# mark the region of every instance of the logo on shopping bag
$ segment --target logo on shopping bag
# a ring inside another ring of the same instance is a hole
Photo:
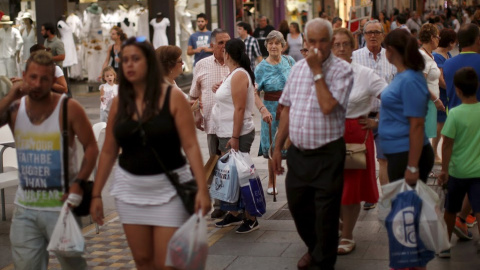
[[[413,206],[409,206],[404,208],[397,212],[393,219],[392,226],[392,231],[394,236],[399,243],[407,247],[417,247],[417,239],[415,229],[415,215]]]

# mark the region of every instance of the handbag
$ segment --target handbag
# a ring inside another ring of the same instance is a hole
[[[367,130],[364,142],[360,144],[356,143],[346,143],[346,152],[344,169],[366,169],[367,165],[366,162],[366,154],[367,150],[366,143],[369,133],[369,130]]]
[[[63,147],[63,156],[64,178],[64,182],[65,190],[68,191],[69,189],[69,165],[68,148],[69,150],[68,141],[68,121],[67,117],[68,115],[67,106],[69,97],[65,97],[63,101],[63,127],[62,131]],[[90,208],[92,196],[93,185],[93,181],[79,180],[80,187],[83,191],[83,198],[80,204],[71,211],[78,216],[86,216],[90,214]]]
[[[180,183],[178,173],[168,170],[159,157],[157,153],[153,147],[149,147],[154,155],[157,162],[171,183],[175,188],[179,197],[182,201],[186,210],[190,215],[194,214],[195,200],[198,188],[195,178],[183,183]],[[143,144],[145,145],[147,144],[145,132],[143,128],[140,115],[136,107],[136,113],[138,118],[139,128],[143,137]],[[172,90],[170,85],[167,89],[167,93]]]

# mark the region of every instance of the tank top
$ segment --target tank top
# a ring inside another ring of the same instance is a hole
[[[151,175],[163,173],[153,152],[152,148],[155,150],[162,162],[168,170],[175,170],[187,164],[181,152],[181,145],[180,140],[173,116],[170,113],[169,105],[170,101],[171,86],[169,86],[166,92],[164,104],[159,113],[147,121],[142,123],[132,119],[116,123],[114,129],[114,135],[118,144],[122,149],[122,153],[119,158],[119,164],[121,168],[134,175]]]
[[[26,208],[33,209],[51,211],[60,211],[63,204],[60,200],[64,192],[64,178],[62,153],[63,149],[62,138],[59,120],[59,114],[62,101],[66,96],[65,94],[60,97],[52,114],[39,125],[33,125],[27,115],[25,103],[25,96],[21,99],[15,123],[14,134],[17,156],[20,183],[17,190],[15,200],[15,204]],[[76,178],[77,169],[75,148],[69,148],[69,158],[70,182]]]
[[[110,56],[111,60],[110,65],[113,69],[114,68],[115,71],[118,75],[119,63],[120,62],[116,62],[115,59],[116,56],[119,57],[120,57],[120,52],[116,55],[114,49],[114,45],[112,45],[112,48],[110,52]]]

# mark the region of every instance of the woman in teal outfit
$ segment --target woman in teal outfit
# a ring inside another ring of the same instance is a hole
[[[282,55],[282,52],[286,46],[286,42],[282,34],[277,31],[271,31],[267,37],[265,43],[269,56],[260,63],[258,65],[255,70],[255,75],[258,87],[255,101],[257,107],[262,114],[261,133],[261,139],[259,151],[259,156],[263,155],[265,158],[269,158],[270,139],[269,134],[269,124],[271,124],[272,139],[273,141],[279,124],[281,108],[278,102],[291,69],[295,62],[293,58],[289,56]],[[268,160],[269,179],[267,193],[271,195],[274,191],[273,184],[275,177],[271,160]],[[264,91],[264,101],[260,100],[258,92]],[[274,192],[278,194],[277,190]]]

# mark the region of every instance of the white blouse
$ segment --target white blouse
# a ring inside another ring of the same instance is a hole
[[[425,63],[425,68],[422,73],[426,74],[426,76],[427,86],[429,91],[439,97],[439,80],[441,73],[441,72],[433,58],[428,55],[423,49],[420,49],[420,53],[421,53],[424,59]]]
[[[212,110],[212,115],[215,123],[216,133],[217,136],[223,138],[227,138],[231,137],[233,133],[234,115],[234,107],[231,90],[231,79],[236,72],[243,72],[247,75],[249,83],[247,90],[248,91],[247,96],[242,128],[240,135],[244,135],[254,130],[253,112],[254,104],[254,88],[250,77],[245,69],[241,68],[237,68],[228,76],[225,79],[215,94],[215,104]]]
[[[354,77],[354,81],[352,89],[350,94],[348,103],[347,107],[346,118],[354,119],[360,117],[368,115],[371,110],[371,100],[376,99],[387,85],[387,83],[371,69],[356,63],[351,64],[353,71]]]

